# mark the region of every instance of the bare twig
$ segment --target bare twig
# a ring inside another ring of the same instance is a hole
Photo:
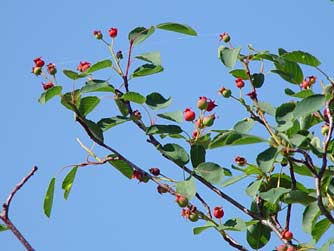
[[[1,213],[0,214],[0,218],[5,224],[13,233],[17,238],[25,247],[28,251],[34,251],[34,250],[27,240],[24,237],[21,233],[11,221],[8,216],[9,214],[9,208],[12,200],[15,195],[21,188],[33,175],[37,170],[38,168],[34,166],[27,176],[26,176],[17,184],[9,195],[6,201],[3,205],[3,209]]]
[[[212,217],[210,208],[203,198],[197,193],[195,194],[197,195],[195,195],[197,199],[201,202],[206,209],[207,211],[207,216],[211,219]]]

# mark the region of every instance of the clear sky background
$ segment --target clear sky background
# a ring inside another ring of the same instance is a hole
[[[180,215],[180,210],[171,196],[156,193],[154,184],[141,184],[127,180],[109,165],[80,168],[68,201],[64,201],[61,188],[61,181],[66,173],[59,174],[51,219],[46,218],[42,211],[43,200],[49,181],[64,166],[85,161],[86,154],[74,139],[78,137],[87,145],[91,144],[78,124],[73,121],[73,115],[54,100],[46,105],[41,105],[36,101],[42,91],[41,80],[30,73],[34,58],[41,56],[48,62],[54,62],[59,69],[75,69],[80,60],[95,62],[109,57],[107,48],[92,36],[92,31],[98,29],[106,32],[111,27],[118,27],[119,34],[116,40],[116,48],[127,52],[127,33],[137,26],[148,26],[170,21],[188,24],[198,32],[199,37],[188,37],[180,34],[158,31],[143,44],[137,47],[134,54],[151,51],[160,51],[165,71],[152,77],[133,81],[133,90],[147,94],[156,90],[167,97],[174,96],[173,105],[165,111],[182,110],[187,107],[195,108],[197,97],[204,95],[216,100],[218,104],[216,129],[230,128],[234,122],[246,116],[237,106],[218,96],[216,91],[223,85],[233,88],[233,79],[227,74],[228,70],[217,60],[217,49],[219,45],[219,33],[226,31],[230,33],[234,45],[246,48],[250,42],[257,49],[267,49],[275,52],[281,47],[290,50],[300,49],[316,55],[322,63],[322,69],[331,74],[334,68],[333,31],[334,4],[328,0],[314,1],[309,0],[257,1],[236,0],[232,1],[154,1],[150,0],[134,1],[68,1],[36,1],[2,0],[0,9],[1,45],[1,95],[0,104],[2,115],[0,126],[2,162],[0,166],[0,201],[4,201],[15,184],[36,164],[40,169],[15,197],[11,207],[10,215],[13,221],[35,248],[40,251],[99,250],[197,250],[212,249],[231,250],[215,231],[209,230],[198,236],[192,235],[192,227],[203,223],[188,223]],[[180,179],[183,175],[171,163],[164,161],[152,147],[145,142],[145,136],[131,124],[122,126],[104,136],[108,142],[144,169],[156,166]],[[229,168],[235,155],[242,154],[251,161],[255,159],[255,150],[264,149],[264,145],[213,150],[207,157]],[[260,99],[278,104],[283,96],[282,86],[290,86],[271,73],[260,95]],[[10,231],[0,233],[0,251],[24,250]],[[211,206],[224,205],[227,218],[242,215],[208,191],[199,186],[200,191],[206,195]],[[107,116],[115,115],[115,106],[106,98],[106,105],[102,105],[93,117],[100,114]],[[305,241],[305,237],[298,226],[302,211],[294,210],[297,225],[293,225],[296,238]],[[226,189],[234,198],[247,204],[248,200],[237,187]],[[71,89],[71,83],[64,78],[59,78],[67,89]],[[244,234],[235,233],[235,237],[245,243]],[[306,67],[305,76],[315,73]],[[113,83],[117,86],[122,82],[114,77]],[[276,236],[272,236],[275,245],[280,242]],[[184,129],[192,130],[188,124],[183,123]],[[103,157],[104,150],[95,149]],[[267,251],[274,247],[268,246]]]

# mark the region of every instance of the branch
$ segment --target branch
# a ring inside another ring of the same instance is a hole
[[[34,251],[34,250],[27,240],[24,237],[11,221],[8,216],[9,212],[9,208],[12,200],[15,195],[21,188],[34,174],[37,170],[38,169],[35,165],[32,170],[29,172],[27,176],[26,176],[17,184],[9,195],[6,201],[3,205],[3,209],[1,213],[0,214],[0,218],[5,224],[13,233],[17,238],[25,247],[28,251]]]

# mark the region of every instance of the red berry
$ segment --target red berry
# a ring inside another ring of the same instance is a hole
[[[50,81],[46,83],[42,83],[43,89],[46,90],[47,90],[53,87],[55,85]]]
[[[103,35],[101,31],[97,30],[93,32],[93,34],[95,37],[95,38],[99,40],[103,38]]]
[[[224,216],[224,212],[222,207],[220,206],[216,206],[218,207],[215,207],[213,211],[214,217],[220,219]]]
[[[37,58],[36,58],[33,60],[35,64],[36,67],[43,67],[45,63],[42,59],[43,58],[39,57]]]
[[[216,105],[214,100],[210,100],[210,98],[208,102],[207,101],[207,106],[206,111],[210,112],[211,111],[217,106],[218,105]]]
[[[77,70],[81,72],[83,72],[87,70],[91,65],[89,62],[85,61],[80,61],[80,63],[77,67]]]
[[[195,140],[197,138],[199,134],[198,130],[194,130],[192,134],[192,136]]]
[[[111,38],[115,38],[117,36],[118,30],[119,29],[112,27],[114,28],[110,28],[109,31],[108,29],[109,35]]]
[[[183,208],[184,207],[188,206],[189,202],[187,198],[185,196],[181,195],[176,195],[176,201],[179,206]]]
[[[243,88],[245,84],[243,80],[241,78],[237,78],[235,81],[237,87],[241,89],[242,88]]]
[[[296,251],[296,248],[294,246],[290,246],[285,250],[288,251]]]
[[[208,106],[207,99],[205,96],[201,96],[197,102],[197,107],[201,110],[206,110]]]
[[[283,244],[279,245],[276,249],[278,251],[286,251],[286,247],[287,248],[285,244]]]
[[[283,230],[282,237],[282,238],[288,240],[286,241],[291,241],[289,240],[293,239],[293,233],[287,230],[285,230],[284,232]]]
[[[158,168],[150,168],[149,171],[152,175],[156,176],[160,175],[160,169]]]
[[[304,89],[309,89],[311,85],[310,81],[306,79],[304,79],[302,83],[300,85],[301,88]]]
[[[195,112],[188,108],[187,107],[184,111],[184,119],[187,121],[192,121],[194,120],[196,115],[195,116]]]

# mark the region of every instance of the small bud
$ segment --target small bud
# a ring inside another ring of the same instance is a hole
[[[316,77],[312,75],[312,76],[307,77],[309,78],[309,81],[312,86],[316,81],[317,78]]]
[[[42,68],[40,67],[32,67],[32,73],[36,75],[37,76],[39,76],[42,72]]]
[[[123,56],[122,51],[118,51],[116,54],[117,59],[119,60],[123,59]]]
[[[194,130],[192,134],[192,136],[195,140],[197,138],[199,134],[198,130]]]
[[[93,34],[95,37],[95,38],[99,40],[103,38],[103,35],[101,31],[99,30],[95,30],[93,33]]]
[[[169,191],[167,189],[159,185],[157,188],[158,193],[161,194],[166,193]]]
[[[257,98],[257,94],[255,90],[253,90],[253,91],[246,94],[248,96],[253,100],[256,100]]]
[[[216,119],[215,114],[210,114],[212,115],[209,115],[203,118],[203,125],[207,127],[208,127],[212,126],[215,120]]]
[[[136,120],[136,121],[141,119],[142,117],[141,113],[139,112],[141,111],[136,110],[134,111],[133,111],[131,115],[131,119]]]
[[[210,112],[211,111],[217,106],[218,105],[216,105],[214,100],[209,99],[208,103],[207,101],[207,106],[206,111]]]
[[[109,36],[112,38],[115,38],[117,36],[118,30],[117,28],[111,28],[107,31],[109,32]]]

